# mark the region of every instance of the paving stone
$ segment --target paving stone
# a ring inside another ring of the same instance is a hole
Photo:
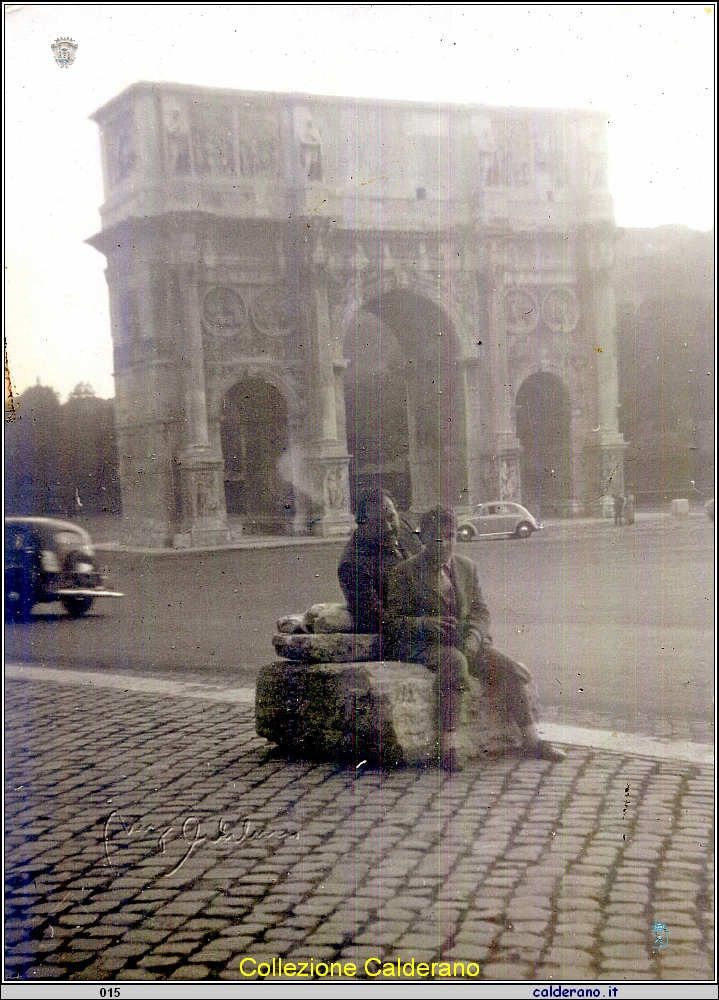
[[[495,961],[482,967],[482,978],[486,980],[526,980],[531,978],[532,968],[531,964],[509,963],[504,963]]]
[[[483,969],[483,963],[488,960],[491,953],[491,947],[478,944],[469,937],[465,937],[461,933],[455,937],[452,947],[443,949],[442,957],[446,959],[452,958],[452,959],[478,962]]]
[[[598,946],[598,934],[591,929],[591,925],[582,924],[569,926],[558,925],[551,939],[552,947],[561,948],[573,948],[582,949],[591,952]]]
[[[64,969],[59,966],[45,965],[35,965],[27,968],[24,973],[24,977],[31,980],[40,979],[56,979],[65,978],[66,974]]]
[[[141,969],[125,968],[118,971],[114,978],[119,981],[154,981],[162,978],[160,974],[154,973],[146,969]],[[91,975],[90,978],[98,978],[94,975]]]
[[[625,957],[628,963],[643,960],[648,961],[651,955],[651,948],[653,940],[652,936],[647,934],[647,939],[645,943],[627,941],[610,945],[602,943],[601,948],[602,961],[604,964],[607,960]]]
[[[168,978],[170,980],[198,980],[210,978],[212,975],[211,971],[208,967],[201,964],[191,964],[185,963],[171,973]]]
[[[595,973],[594,966],[590,964],[584,965],[579,962],[575,962],[574,964],[568,967],[560,964],[548,963],[543,963],[536,968],[536,979],[540,981],[555,982],[565,979],[586,980],[590,980],[595,978]]]
[[[142,967],[146,967],[150,969],[162,969],[166,970],[170,967],[178,965],[179,959],[177,954],[153,954],[144,957],[139,961],[138,965]]]
[[[152,944],[164,940],[170,931],[164,930],[160,930],[154,931],[144,926],[130,929],[123,934],[123,942],[138,942]]]
[[[646,965],[637,965],[629,961],[617,960],[603,963],[598,979],[610,978],[610,979],[631,981],[640,980],[644,980],[652,978],[652,966],[648,964]]]
[[[632,943],[637,943],[641,944],[647,936],[645,931],[619,926],[606,926],[602,929],[601,936],[602,942],[609,944],[616,942],[626,943],[628,945]]]

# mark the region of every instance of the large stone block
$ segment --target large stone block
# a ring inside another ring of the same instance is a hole
[[[256,732],[292,755],[328,758],[334,760],[351,759],[396,764],[428,763],[437,759],[438,741],[435,675],[421,665],[395,662],[306,663],[282,661],[265,666],[258,677],[256,696]],[[518,734],[507,727],[503,719],[494,718],[488,710],[481,683],[473,678],[464,698],[461,723],[455,735],[456,748],[467,757],[503,751],[517,743]]]

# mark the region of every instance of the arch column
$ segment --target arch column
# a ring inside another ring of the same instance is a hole
[[[520,459],[522,448],[516,434],[516,415],[507,359],[507,329],[504,300],[505,278],[501,268],[494,267],[495,281],[489,295],[489,321],[490,334],[488,348],[490,377],[491,383],[489,417],[491,449],[484,452],[482,475],[485,493],[483,500],[500,499],[521,500],[521,474]]]
[[[473,507],[487,499],[485,492],[485,469],[487,458],[487,441],[489,426],[487,375],[483,361],[476,356],[461,360],[461,371],[464,400],[466,452],[467,491],[462,506]]]
[[[585,256],[587,264],[585,275],[585,296],[589,343],[601,347],[601,353],[596,352],[597,412],[599,427],[595,439],[587,445],[584,490],[586,498],[599,497],[603,516],[608,517],[613,514],[613,495],[624,490],[623,458],[627,446],[618,428],[618,375],[616,337],[616,313],[611,279],[613,260],[613,233],[589,230],[585,235]]]
[[[183,353],[182,364],[182,391],[184,415],[184,446],[178,457],[181,499],[181,529],[173,538],[174,547],[189,547],[221,544],[229,541],[224,494],[223,459],[217,455],[210,443],[206,396],[202,327],[197,279],[193,269],[188,269],[177,276],[176,286],[179,290]]]
[[[313,499],[322,512],[309,525],[313,534],[325,537],[346,536],[354,529],[355,523],[350,508],[349,473],[349,456],[347,446],[343,378],[346,362],[335,355],[336,339],[330,319],[327,270],[323,265],[310,262],[306,314],[310,351],[309,379],[310,439],[308,454],[308,463]]]

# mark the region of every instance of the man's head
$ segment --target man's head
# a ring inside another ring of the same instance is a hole
[[[375,490],[360,497],[357,506],[357,521],[360,532],[369,538],[376,539],[377,544],[388,545],[397,538],[399,527],[399,518],[393,502],[389,495],[382,490]]]
[[[453,510],[449,507],[439,506],[429,510],[422,515],[420,522],[420,539],[426,550],[428,556],[432,563],[439,565],[450,562],[454,549],[457,529],[457,519]]]

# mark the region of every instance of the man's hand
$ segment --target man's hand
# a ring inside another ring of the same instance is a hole
[[[479,656],[482,652],[491,646],[493,641],[490,635],[485,635],[475,628],[471,628],[465,635],[463,650],[466,654],[475,657]]]
[[[461,627],[455,616],[445,615],[441,617],[426,617],[423,622],[423,632],[426,639],[433,643],[438,643],[442,645],[455,646],[459,647],[461,643]]]
[[[478,656],[482,649],[484,644],[481,635],[474,631],[470,631],[465,640],[464,645],[464,652],[469,655],[474,657]]]

